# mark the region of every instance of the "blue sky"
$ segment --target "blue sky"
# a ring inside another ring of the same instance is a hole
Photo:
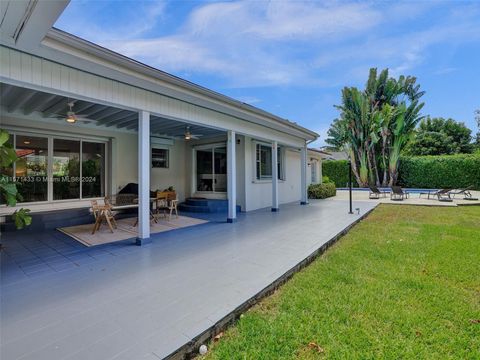
[[[415,76],[426,92],[424,114],[453,118],[464,123],[476,132],[473,112],[480,107],[480,1],[303,1],[107,1],[73,0],[54,26],[155,67],[296,122],[318,132],[322,137],[315,145],[322,145],[331,122],[338,114],[333,105],[339,104],[341,89],[345,86],[364,87],[370,67],[389,68],[393,77],[401,74]]]

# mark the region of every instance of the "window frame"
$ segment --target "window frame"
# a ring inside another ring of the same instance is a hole
[[[267,148],[272,149],[272,144],[258,141],[253,141],[253,166],[254,170],[253,177],[253,182],[257,183],[268,182],[272,182],[272,175],[266,175],[262,176],[258,174],[258,162],[262,160],[258,158],[259,151],[257,151],[258,147],[263,147]],[[285,172],[285,148],[282,146],[277,146],[277,157],[278,177],[278,181],[286,181]],[[269,160],[271,164],[271,156]]]
[[[99,197],[83,197],[82,190],[82,185],[80,185],[80,197],[72,199],[53,199],[53,182],[49,180],[47,190],[47,200],[18,202],[18,204],[27,205],[56,203],[102,199],[108,194],[108,186],[110,177],[109,164],[110,160],[109,139],[104,137],[81,134],[71,134],[73,133],[58,134],[58,132],[38,129],[34,131],[17,126],[7,126],[1,127],[8,131],[13,138],[13,144],[15,151],[17,147],[17,136],[26,136],[47,138],[48,142],[47,159],[47,175],[48,179],[53,179],[54,138],[55,139],[80,141],[80,160],[82,157],[82,146],[83,142],[91,142],[103,144],[105,153],[104,166],[104,182],[103,180],[104,195]],[[13,175],[16,176],[16,164],[13,164]],[[80,178],[82,178],[82,166],[80,166]],[[0,207],[5,207],[6,205],[2,203]]]
[[[166,146],[157,145],[153,145],[151,146],[150,155],[150,160],[151,168],[154,169],[169,169],[170,167],[170,148]],[[153,151],[156,150],[162,150],[166,152],[166,166],[154,166],[153,161]]]

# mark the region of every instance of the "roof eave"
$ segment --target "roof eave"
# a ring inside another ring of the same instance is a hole
[[[239,101],[219,93],[162,71],[137,61],[76,36],[55,28],[51,28],[46,37],[60,42],[91,54],[95,56],[131,70],[156,79],[185,90],[231,106],[244,113],[250,113],[267,119],[287,129],[290,128],[302,133],[307,140],[316,140],[319,136],[317,133],[290,121],[253,106]]]

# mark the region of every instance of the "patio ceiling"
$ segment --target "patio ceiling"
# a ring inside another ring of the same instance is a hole
[[[25,118],[40,120],[52,123],[63,124],[67,126],[76,126],[108,130],[134,132],[138,131],[138,113],[132,111],[75,99],[11,85],[0,82],[0,102],[2,114],[6,113]],[[191,124],[185,122],[168,119],[151,115],[151,135],[180,138],[184,135],[186,126],[190,126],[190,133],[199,134],[204,137],[213,137],[225,133],[219,130]],[[64,118],[58,116],[65,117],[68,110],[68,102],[74,102],[73,111],[78,115],[82,115],[82,119],[73,124],[67,124]]]

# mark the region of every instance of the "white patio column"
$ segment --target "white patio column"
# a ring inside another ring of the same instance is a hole
[[[228,213],[227,222],[232,223],[236,221],[236,149],[235,132],[230,130],[227,133],[227,186],[228,208]]]
[[[307,190],[307,175],[306,177],[307,171],[307,149],[306,144],[305,146],[301,148],[301,187],[300,185],[301,191],[301,205],[305,205],[308,203]]]
[[[150,113],[145,111],[139,111],[138,128],[138,183],[139,187],[138,206],[138,236],[136,242],[137,245],[142,245],[151,241],[150,238]]]
[[[278,144],[275,140],[272,144],[272,209],[271,207],[272,212],[276,212],[279,210],[278,189]]]

